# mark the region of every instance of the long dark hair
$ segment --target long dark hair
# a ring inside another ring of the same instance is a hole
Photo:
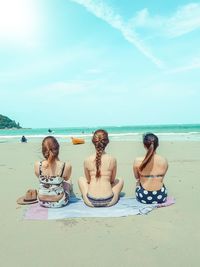
[[[100,168],[101,164],[101,159],[103,151],[104,153],[105,148],[109,142],[108,134],[105,130],[99,129],[100,130],[96,130],[93,135],[92,141],[96,149],[96,176],[97,178],[101,176]]]
[[[143,135],[143,142],[144,146],[148,149],[146,155],[144,159],[139,167],[139,170],[140,172],[144,169],[151,159],[155,151],[159,145],[159,141],[157,136],[155,134],[151,133],[147,133]]]
[[[48,136],[44,138],[42,142],[42,151],[44,158],[49,162],[47,163],[51,165],[58,157],[59,153],[59,144],[55,137],[51,136]]]

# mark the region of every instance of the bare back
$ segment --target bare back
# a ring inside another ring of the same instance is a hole
[[[88,182],[88,193],[97,198],[101,198],[110,196],[112,193],[112,188],[111,184],[114,183],[115,178],[116,174],[116,170],[117,166],[116,159],[109,155],[105,153],[103,153],[101,159],[101,166],[100,168],[101,172],[101,176],[97,178],[96,177],[96,163],[95,158],[96,160],[96,154],[92,155],[85,160],[84,165],[84,169],[86,178]]]
[[[152,191],[161,189],[163,185],[163,180],[168,168],[168,164],[166,159],[156,154],[154,154],[150,161],[149,161],[147,165],[142,171],[142,172],[139,171],[139,167],[141,164],[144,158],[136,158],[133,167],[135,177],[139,180],[143,188],[149,191]]]

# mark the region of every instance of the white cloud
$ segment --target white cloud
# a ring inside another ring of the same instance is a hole
[[[159,34],[166,37],[171,38],[177,37],[188,33],[198,29],[200,28],[200,4],[196,3],[192,3],[178,8],[176,12],[170,16],[158,16],[160,15],[151,16],[149,12],[146,8],[138,12],[136,16],[130,20],[130,24],[137,28],[145,28],[154,31],[153,33]]]
[[[89,90],[94,86],[94,82],[88,81],[70,81],[66,82],[61,81],[49,84],[48,84],[38,88],[32,89],[32,91],[28,93],[29,95],[30,93],[31,97],[39,97],[43,98],[48,97],[48,101],[50,96],[51,100],[52,99],[56,98],[58,95],[60,99],[61,98],[69,95],[76,94],[81,92],[85,92]]]
[[[189,63],[186,65],[181,67],[175,68],[169,71],[168,73],[171,74],[181,73],[193,70],[198,69],[200,68],[200,58],[196,58],[194,59]]]
[[[200,28],[200,4],[195,3],[193,4],[189,4],[178,9],[176,13],[172,17],[167,20],[167,34],[171,37],[181,36],[182,35],[190,32]]]
[[[149,59],[156,65],[159,67],[163,67],[163,64],[159,59],[154,56],[150,50],[139,37],[139,36],[135,31],[132,26],[124,22],[123,18],[119,15],[115,13],[113,9],[102,1],[100,0],[70,0],[85,7],[86,9],[97,17],[108,23],[111,26],[116,29],[120,31],[123,36],[127,41],[133,45],[144,55]]]
[[[158,28],[162,27],[165,21],[165,18],[162,17],[157,15],[151,17],[147,8],[146,8],[137,12],[137,15],[134,17],[129,21],[130,25],[131,25],[135,27],[154,28]]]

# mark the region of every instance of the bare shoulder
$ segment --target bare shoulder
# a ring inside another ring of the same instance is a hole
[[[66,161],[61,163],[66,165],[64,166],[68,166],[72,164],[68,161]]]
[[[160,163],[164,164],[168,164],[168,162],[166,158],[162,156],[158,155],[157,156],[157,161],[158,159]]]
[[[116,158],[111,155],[106,153],[105,155],[104,153],[104,159],[109,162],[113,165],[116,165],[117,163],[117,162]]]
[[[40,162],[38,161],[37,160],[34,164],[34,168],[36,169],[40,168],[39,167]]]
[[[89,162],[94,160],[96,156],[97,155],[93,154],[89,156],[84,160],[88,162]]]
[[[89,156],[84,160],[84,165],[86,166],[95,160],[95,154],[93,154]]]
[[[111,155],[106,153],[105,155],[104,153],[104,156],[113,161],[116,161],[116,158]]]
[[[139,166],[142,162],[144,158],[145,157],[139,157],[135,158],[133,165],[135,166]]]
[[[160,167],[164,167],[164,168],[168,169],[168,163],[167,159],[162,156],[158,155],[157,154],[157,159],[156,160],[158,165],[159,163]]]
[[[72,166],[70,162],[68,161],[66,161],[65,164],[65,168],[69,169],[73,167]]]

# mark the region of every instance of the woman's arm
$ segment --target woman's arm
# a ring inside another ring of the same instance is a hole
[[[133,171],[136,181],[136,185],[139,185],[140,174],[139,173],[139,166],[138,161],[136,158],[133,164]]]
[[[139,172],[139,165],[137,159],[136,159],[133,164],[133,172],[136,180],[137,178],[137,181],[140,177]]]
[[[63,177],[65,181],[69,180],[71,175],[72,169],[72,167],[70,163],[66,162],[65,165],[64,172],[63,173]]]
[[[39,177],[39,162],[37,162],[39,161],[35,162],[34,167],[34,171],[36,176]]]
[[[112,185],[114,182],[116,177],[117,167],[117,163],[116,159],[113,159],[112,170],[110,181]]]
[[[85,177],[88,183],[89,184],[91,180],[90,174],[88,169],[87,166],[87,162],[85,159],[84,164],[84,169]]]
[[[168,162],[165,158],[166,164],[166,168],[165,173],[166,175],[166,171],[167,172],[169,167]]]
[[[162,181],[163,183],[164,178],[169,166],[168,167],[168,162],[165,158],[164,160],[164,168],[165,170],[163,174],[164,174],[163,179],[162,177]]]

